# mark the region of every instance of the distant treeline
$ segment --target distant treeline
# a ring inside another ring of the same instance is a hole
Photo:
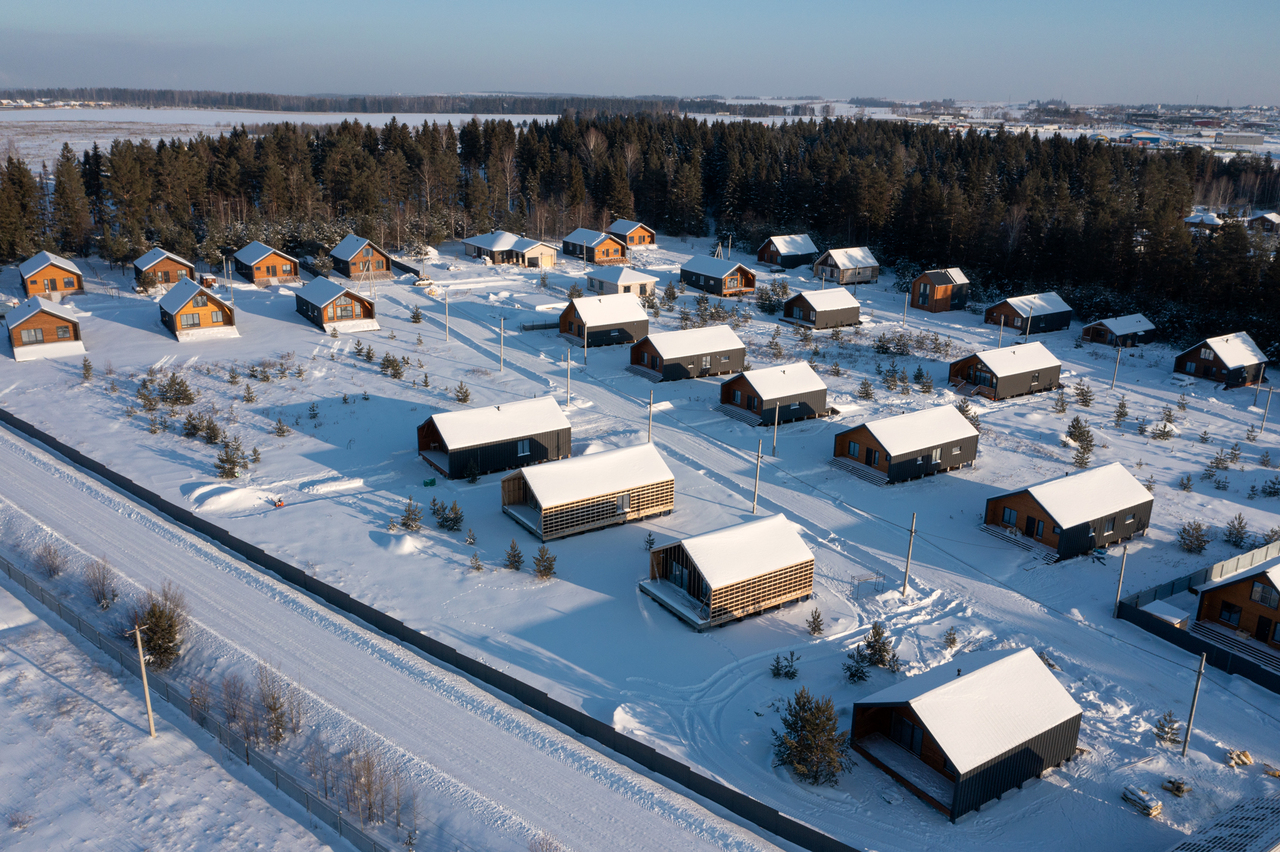
[[[641,113],[721,113],[751,117],[787,114],[787,108],[774,104],[730,104],[720,100],[649,97],[643,98],[526,95],[316,96],[184,90],[83,87],[71,88],[0,90],[0,99],[109,102],[121,105],[164,108],[202,108],[292,112],[346,112],[350,113],[423,114],[560,115],[567,111],[592,115],[621,115]]]
[[[768,234],[810,233],[820,248],[868,245],[903,281],[921,269],[958,266],[977,284],[976,300],[1055,289],[1087,320],[1142,311],[1174,342],[1242,330],[1280,357],[1280,262],[1274,255],[1274,237],[1228,223],[1211,235],[1193,234],[1183,221],[1195,203],[1256,210],[1280,205],[1280,171],[1269,156],[1238,156],[1226,161],[1199,147],[1150,151],[1075,138],[953,130],[886,120],[800,119],[777,125],[742,120],[708,121],[667,114],[586,117],[580,114],[520,127],[505,119],[411,126],[395,120],[381,127],[350,121],[313,129],[282,122],[257,135],[241,127],[218,136],[144,144],[122,139],[80,154],[66,146],[51,172],[33,175],[26,163],[11,157],[0,171],[0,261],[15,261],[45,247],[73,254],[94,251],[117,263],[131,260],[155,245],[210,263],[256,238],[297,255],[323,253],[348,230],[405,250],[499,228],[553,240],[580,226],[603,230],[613,218],[638,218],[667,235],[714,235],[748,257]]]

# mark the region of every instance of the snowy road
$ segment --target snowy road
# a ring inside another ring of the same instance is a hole
[[[301,673],[304,686],[334,717],[364,725],[409,755],[432,797],[448,798],[519,848],[534,833],[545,830],[574,849],[711,849],[750,850],[775,848],[656,783],[633,772],[396,645],[358,627],[82,474],[5,430],[0,432],[0,511],[6,532],[35,523],[59,534],[82,555],[104,556],[137,585],[156,587],[170,579],[183,589],[202,639],[281,664],[287,674]]]

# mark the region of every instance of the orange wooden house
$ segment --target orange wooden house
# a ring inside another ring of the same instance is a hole
[[[394,277],[390,255],[367,239],[348,233],[330,253],[334,266],[334,271],[350,279],[358,281],[390,279]]]
[[[255,240],[238,251],[233,256],[237,273],[250,283],[263,287],[281,283],[288,283],[301,281],[298,260]]]
[[[617,237],[610,234],[579,228],[562,239],[562,251],[565,256],[583,260],[588,263],[607,265],[624,263],[626,259],[626,245]]]
[[[23,284],[25,296],[38,296],[54,301],[59,300],[63,295],[84,293],[83,275],[76,265],[71,261],[47,251],[42,251],[20,264],[19,269]]]
[[[5,318],[16,361],[24,361],[81,354],[85,352],[81,336],[79,320],[70,308],[39,297],[34,296],[9,312]]]
[[[344,287],[331,279],[318,276],[296,292],[296,311],[326,332],[351,332],[376,330],[380,327],[375,317],[375,304],[372,300]]]
[[[656,244],[656,232],[651,228],[637,221],[627,220],[618,220],[609,226],[606,232],[617,238],[626,244],[628,248],[639,246]]]
[[[1199,598],[1196,616],[1197,623],[1211,625],[1227,635],[1237,639],[1249,637],[1261,643],[1274,653],[1280,653],[1280,559],[1271,559],[1246,570],[1200,585],[1194,589]],[[1246,636],[1234,635],[1238,631]]]
[[[203,287],[188,278],[172,286],[159,303],[162,324],[180,341],[213,337],[237,337],[234,308]]]
[[[140,291],[145,288],[144,281],[148,273],[152,276],[148,285],[166,291],[183,278],[195,280],[195,269],[192,263],[157,246],[134,261],[135,289]]]

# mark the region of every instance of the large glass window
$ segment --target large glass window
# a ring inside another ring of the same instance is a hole
[[[198,308],[206,307],[208,304],[207,296],[200,294],[193,297],[192,302],[192,306]]]
[[[1010,507],[1003,507],[1002,522],[1006,525],[1013,526],[1017,526],[1017,514],[1016,510]]]
[[[23,329],[20,333],[21,340],[23,345],[27,345],[43,343],[43,330],[38,328],[36,329]]]
[[[179,319],[181,328],[194,328],[200,326],[200,315],[193,313],[185,313],[180,315]]]
[[[1274,588],[1261,582],[1255,581],[1253,584],[1250,596],[1251,600],[1273,609],[1277,609],[1280,604],[1280,593]]]
[[[1238,605],[1223,601],[1221,605],[1219,620],[1228,624],[1238,627],[1240,621],[1241,609]]]
[[[891,739],[906,749],[917,755],[921,755],[923,743],[923,729],[915,725],[910,721],[895,713],[892,717],[891,730]]]
[[[517,456],[525,456],[530,455],[530,439],[523,439],[517,441]]]

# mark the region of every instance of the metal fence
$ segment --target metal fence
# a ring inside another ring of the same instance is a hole
[[[453,667],[622,756],[708,800],[763,829],[813,852],[861,852],[855,847],[808,826],[735,789],[717,781],[590,716],[551,697],[521,680],[472,658],[337,589],[164,498],[1,408],[0,421],[64,456],[68,461],[98,476],[175,521],[207,537],[248,561],[346,614],[448,666]]]

